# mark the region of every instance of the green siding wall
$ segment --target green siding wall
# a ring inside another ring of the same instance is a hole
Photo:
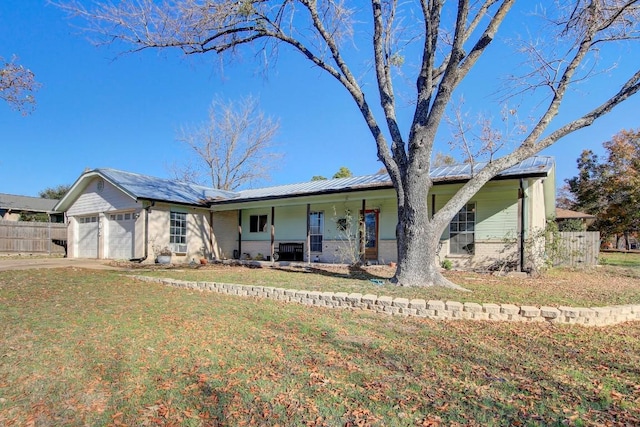
[[[515,238],[517,233],[518,215],[518,185],[516,181],[490,182],[469,201],[476,204],[476,241],[501,241],[507,238]],[[436,195],[436,210],[441,209],[460,186],[456,185],[437,187],[433,193]],[[448,238],[448,231],[444,232],[443,238]]]
[[[397,205],[397,201],[395,197],[389,199],[377,201],[380,208],[379,221],[379,240],[396,240],[397,213],[398,212]]]
[[[517,198],[518,194],[518,181],[490,182],[470,200],[476,204],[477,213],[476,220],[476,241],[501,241],[507,238],[515,238],[517,232],[518,216]],[[349,210],[353,218],[353,227],[357,227],[358,215],[362,207],[362,199],[366,199],[366,209],[379,209],[379,240],[396,240],[397,210],[395,193],[391,191],[374,193],[362,194],[352,200],[330,201],[310,204],[310,211],[324,211],[324,239],[329,240],[341,240],[340,233],[337,229],[336,220],[345,216],[345,211]],[[275,208],[275,241],[303,241],[306,237],[307,220],[306,216],[307,208],[306,204],[290,205]],[[271,237],[271,207],[263,206],[242,210],[243,241],[269,241]],[[432,192],[436,197],[436,210],[440,210],[460,186],[456,184],[435,186]],[[251,233],[249,228],[251,215],[267,215],[268,221],[267,231]],[[448,232],[445,232],[444,238],[448,238]],[[425,210],[427,205],[425,200]]]
[[[496,240],[500,241],[506,238],[515,238],[517,234],[518,214],[517,196],[519,191],[513,190],[494,191],[480,194],[474,199],[477,208],[476,241]]]
[[[265,208],[259,208],[257,209],[248,209],[242,210],[242,241],[253,241],[270,240],[271,209]],[[267,215],[267,226],[265,231],[259,232],[250,232],[250,217],[254,215]]]
[[[289,206],[275,209],[275,240],[280,241],[298,241],[306,239],[307,219],[306,217],[307,213],[306,205],[301,205],[299,206]]]

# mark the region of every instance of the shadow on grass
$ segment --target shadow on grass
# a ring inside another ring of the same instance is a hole
[[[325,267],[324,268],[309,266],[302,266],[298,267],[292,266],[274,266],[272,269],[286,273],[300,273],[313,274],[321,276],[344,279],[349,279],[361,281],[370,281],[376,283],[379,281],[388,282],[390,278],[383,275],[378,275],[366,270],[360,266],[347,266],[347,273],[339,270]]]

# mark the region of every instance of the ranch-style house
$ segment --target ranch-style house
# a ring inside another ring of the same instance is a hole
[[[384,174],[315,181],[232,192],[106,168],[84,171],[54,210],[64,213],[68,228],[68,257],[133,260],[153,263],[162,250],[170,250],[172,263],[197,262],[202,259],[210,260],[243,259],[335,263],[348,263],[357,260],[375,264],[397,261],[396,238],[397,208],[395,191],[388,176]],[[486,266],[509,263],[515,268],[526,269],[525,248],[526,240],[545,227],[547,218],[552,218],[555,211],[555,166],[552,157],[537,156],[528,159],[498,175],[481,189],[455,217],[441,238],[439,257],[449,259],[457,266]],[[431,173],[435,185],[423,208],[437,211],[471,175],[470,164],[435,167]],[[484,165],[480,163],[473,166],[476,171]]]

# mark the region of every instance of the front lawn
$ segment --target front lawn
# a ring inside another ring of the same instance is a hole
[[[215,264],[202,267],[176,266],[178,268],[145,270],[137,269],[134,273],[193,281],[208,281],[315,291],[360,293],[432,300],[504,304],[588,307],[640,303],[640,269],[636,270],[609,265],[579,270],[553,269],[541,277],[509,277],[458,271],[445,272],[446,276],[455,283],[459,284],[472,291],[467,293],[441,288],[407,288],[395,286],[385,280],[393,276],[394,269],[383,266],[374,266],[363,269],[349,269],[343,266],[325,265],[273,268],[267,263],[261,268],[253,268]],[[385,281],[381,286],[370,279]]]
[[[306,425],[310,426],[565,425],[638,425],[640,420],[640,322],[604,328],[492,322],[450,322],[392,317],[365,312],[327,309],[179,289],[135,281],[118,272],[56,269],[0,272],[0,426],[83,426],[87,425],[176,426]]]
[[[640,252],[614,252],[600,252],[600,263],[604,265],[610,266],[627,267],[627,268],[636,269],[640,271]]]

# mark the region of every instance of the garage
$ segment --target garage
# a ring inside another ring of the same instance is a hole
[[[134,250],[134,241],[135,217],[133,213],[109,214],[108,233],[108,258],[113,259],[129,259],[133,258]]]
[[[78,235],[77,239],[78,251],[78,257],[83,258],[98,258],[98,238],[99,234],[98,232],[99,228],[98,215],[94,216],[78,217]]]

